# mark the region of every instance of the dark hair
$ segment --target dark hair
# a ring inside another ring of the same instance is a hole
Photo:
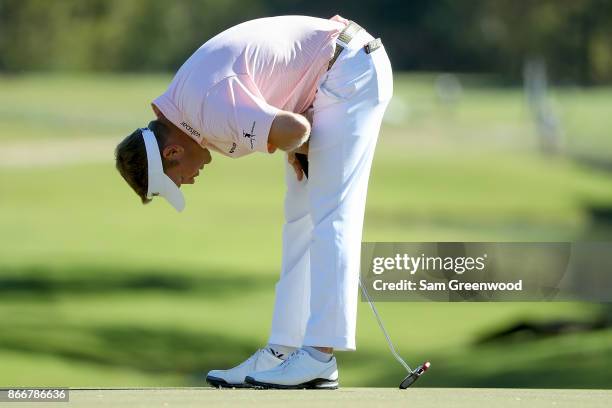
[[[148,184],[148,168],[146,150],[141,130],[138,129],[121,141],[115,149],[116,167],[120,174],[141,199],[142,203],[146,204],[152,200],[147,198]],[[150,122],[148,127],[154,134],[161,153],[165,147],[170,135],[171,130],[168,125],[158,119]],[[164,159],[162,154],[162,163],[164,170],[172,166],[176,163]]]

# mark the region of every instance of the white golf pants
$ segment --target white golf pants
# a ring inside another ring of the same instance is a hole
[[[393,82],[390,62],[383,46],[367,55],[363,46],[374,38],[362,29],[341,53],[331,69],[321,78],[313,106],[314,114],[309,149],[309,178],[298,181],[292,167],[286,163],[285,223],[283,227],[282,265],[280,279],[277,284],[272,326],[269,343],[298,347],[303,346],[333,347],[338,350],[354,350],[357,312],[360,248],[369,174],[383,115],[392,95]]]

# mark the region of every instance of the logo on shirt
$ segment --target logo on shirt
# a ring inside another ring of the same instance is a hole
[[[229,153],[232,154],[235,152],[237,145],[234,141],[232,144],[231,150],[230,148]]]
[[[196,130],[190,125],[184,121],[182,121],[181,124],[190,135],[195,137],[200,138],[200,133]]]
[[[253,151],[254,147],[254,141],[255,139],[254,128],[256,124],[255,120],[250,131],[250,133],[248,133],[243,130],[243,132],[242,132],[244,137],[249,139],[251,148]]]

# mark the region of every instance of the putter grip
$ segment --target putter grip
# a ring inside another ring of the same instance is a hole
[[[307,179],[308,177],[308,159],[307,155],[300,153],[296,153],[295,155],[297,160],[298,160],[303,170],[306,177]]]

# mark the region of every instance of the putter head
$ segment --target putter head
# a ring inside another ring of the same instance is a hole
[[[399,388],[402,389],[406,389],[412,385],[418,378],[428,370],[430,366],[430,362],[426,361],[410,374],[400,383]]]

